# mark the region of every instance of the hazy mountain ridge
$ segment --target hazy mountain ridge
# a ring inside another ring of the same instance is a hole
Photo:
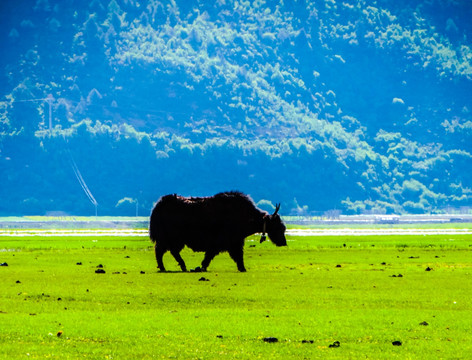
[[[7,82],[1,87],[5,100],[1,105],[0,170],[7,180],[3,193],[18,213],[33,211],[27,203],[35,202],[37,211],[58,210],[86,212],[89,206],[70,168],[71,155],[105,213],[122,212],[123,199],[136,199],[143,209],[149,209],[156,196],[168,192],[206,194],[234,187],[252,194],[255,199],[282,200],[286,211],[305,212],[335,208],[356,212],[369,211],[421,212],[438,210],[447,205],[469,205],[472,194],[471,160],[471,137],[472,52],[470,46],[471,27],[466,19],[472,8],[464,3],[443,0],[425,1],[413,7],[409,2],[387,1],[308,2],[300,1],[239,1],[197,2],[191,7],[182,2],[95,1],[87,5],[72,1],[38,1],[19,7],[8,1],[2,6],[9,17],[4,26],[3,47],[9,51],[0,64]],[[48,130],[48,103],[45,99],[50,93],[53,131]],[[22,177],[37,180],[22,185],[15,182]],[[61,170],[50,159],[52,153],[63,166]],[[59,182],[62,194],[55,193]]]

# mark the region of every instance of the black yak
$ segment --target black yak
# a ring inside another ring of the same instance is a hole
[[[162,258],[167,251],[171,252],[183,271],[187,270],[185,263],[180,254],[185,245],[196,252],[205,252],[200,271],[206,271],[213,258],[221,252],[227,251],[231,257],[236,263],[239,271],[246,272],[243,257],[244,238],[256,233],[262,233],[261,242],[265,240],[265,234],[267,233],[272,242],[278,246],[286,246],[285,232],[286,228],[278,214],[280,205],[276,206],[275,212],[271,215],[257,208],[249,196],[239,192],[223,192],[210,197],[184,197],[176,195],[166,195],[159,199],[151,213],[149,229],[149,236],[155,244],[155,254],[159,270],[163,272],[165,269]]]

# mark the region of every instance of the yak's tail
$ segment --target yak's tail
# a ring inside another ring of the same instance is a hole
[[[149,234],[150,240],[154,243],[158,242],[157,241],[157,222],[155,218],[154,220],[152,215],[151,215],[149,227]]]
[[[149,234],[150,240],[154,243],[158,242],[157,241],[158,233],[158,218],[156,208],[154,208],[152,212],[150,217],[149,230]]]
[[[162,226],[164,221],[163,216],[170,208],[172,211],[173,204],[176,200],[177,195],[167,195],[160,198],[156,204],[153,209],[150,217],[149,232],[149,236],[152,242],[155,243],[157,242],[160,233],[162,233]]]

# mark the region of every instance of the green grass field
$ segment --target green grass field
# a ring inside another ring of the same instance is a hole
[[[289,237],[289,247],[278,248],[268,242],[259,245],[257,236],[247,240],[245,250],[247,273],[239,273],[227,253],[217,256],[206,273],[181,273],[170,253],[163,258],[169,273],[158,273],[149,239],[141,237],[0,237],[0,262],[9,264],[0,268],[0,357],[7,359],[258,359],[470,359],[472,355],[472,235],[462,235],[336,237]],[[189,268],[200,264],[204,254],[184,250],[182,254]],[[98,265],[103,265],[104,274],[95,273]],[[265,338],[276,338],[278,342],[266,342]]]

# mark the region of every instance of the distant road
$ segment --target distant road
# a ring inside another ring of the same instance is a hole
[[[463,234],[472,234],[472,229],[423,229],[417,228],[419,229],[385,228],[369,229],[353,228],[346,228],[342,229],[289,229],[285,234],[295,236],[366,236],[373,235],[371,236],[388,235],[429,235],[448,234],[452,235]]]
[[[386,236],[391,235],[447,235],[472,234],[472,229],[404,229],[398,228],[360,229],[347,228],[343,229],[289,229],[286,233],[287,236],[377,236],[382,235]],[[0,237],[19,237],[40,236],[63,237],[68,236],[72,237],[89,236],[99,237],[104,236],[137,236],[148,237],[148,230],[144,229],[118,229],[96,230],[87,230],[83,229],[71,230],[38,229],[34,230],[16,229],[14,230],[0,229]]]
[[[96,237],[107,236],[148,236],[148,229],[109,229],[103,230],[91,229],[93,230],[85,229],[66,230],[62,229],[57,230],[51,229],[27,229],[29,230],[21,229],[10,230],[4,229],[0,229],[0,237],[4,236],[19,237],[35,236],[54,237],[63,237],[67,236],[74,237],[92,236]]]

